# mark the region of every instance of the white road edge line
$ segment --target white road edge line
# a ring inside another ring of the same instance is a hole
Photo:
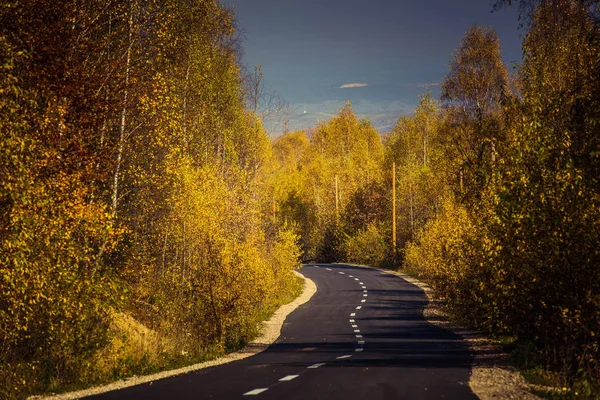
[[[244,396],[253,395],[257,395],[264,392],[268,390],[268,388],[258,388],[253,390],[252,390],[243,394]]]
[[[278,380],[280,381],[290,381],[298,377],[300,375],[288,375],[284,377],[280,379]]]
[[[326,363],[319,363],[306,367],[309,369],[316,369],[322,366],[326,365]]]

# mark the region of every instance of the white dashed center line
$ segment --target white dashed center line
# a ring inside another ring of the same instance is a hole
[[[257,395],[264,392],[268,390],[268,388],[257,388],[259,389],[255,389],[248,392],[244,393],[244,396],[255,395]]]
[[[298,377],[300,375],[288,375],[284,377],[280,379],[278,380],[280,381],[290,381]]]
[[[366,343],[362,339],[363,337],[357,324],[354,319],[348,319],[354,331],[355,335],[357,339],[357,346],[360,346],[354,349],[355,352],[361,352],[365,349],[362,346]],[[357,281],[363,291],[363,295],[360,303],[365,303],[368,296],[366,287],[364,283],[360,281],[360,279],[349,274],[347,274],[348,277],[353,279]],[[257,395],[269,389],[267,388],[259,388],[249,392],[245,393],[245,395]],[[280,379],[279,381],[290,381],[294,379],[300,375],[289,375]],[[310,369],[316,369],[326,364],[324,363],[319,363],[306,367]],[[336,357],[336,359],[346,359],[352,357],[351,353],[350,355],[344,355]],[[350,317],[356,317],[356,312],[350,313]],[[358,306],[356,306],[356,310],[360,310],[362,308],[362,304]],[[347,275],[341,271],[336,271],[341,275]],[[329,271],[333,271],[330,267],[325,269]]]

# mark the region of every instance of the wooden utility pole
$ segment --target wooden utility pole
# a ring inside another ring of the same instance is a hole
[[[393,162],[392,169],[392,234],[393,248],[394,264],[396,261],[396,251],[397,253],[396,244],[396,173],[395,162]]]

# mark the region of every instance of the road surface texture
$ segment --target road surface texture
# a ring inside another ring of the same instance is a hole
[[[422,290],[399,277],[383,273],[377,270],[341,264],[304,266],[299,272],[316,282],[318,290],[311,300],[290,314],[286,320],[280,338],[265,351],[246,359],[96,396],[100,399],[234,399],[245,398],[274,399],[473,399],[477,398],[468,386],[471,360],[467,347],[459,338],[450,332],[426,322],[421,313],[428,302]]]

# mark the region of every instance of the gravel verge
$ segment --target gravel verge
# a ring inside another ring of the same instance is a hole
[[[262,334],[239,351],[228,354],[220,358],[172,370],[166,371],[144,376],[136,376],[101,386],[94,387],[83,390],[55,395],[43,396],[32,396],[27,399],[32,400],[59,400],[76,399],[138,385],[215,366],[243,359],[266,350],[280,335],[281,329],[286,318],[289,314],[301,305],[309,301],[317,290],[315,283],[298,272],[294,271],[296,275],[304,279],[304,284],[302,293],[293,301],[280,307],[271,317],[269,320],[263,322],[262,330]]]
[[[502,351],[501,347],[475,330],[465,328],[452,323],[446,312],[442,308],[439,301],[434,298],[432,289],[426,284],[415,278],[400,272],[353,264],[345,264],[359,267],[376,269],[384,273],[398,276],[422,289],[428,298],[428,303],[423,312],[424,318],[430,323],[448,329],[465,341],[474,357],[469,383],[470,389],[482,400],[495,399],[515,399],[532,400],[541,398],[528,391],[536,386],[528,384],[518,371],[509,364],[508,355]]]

